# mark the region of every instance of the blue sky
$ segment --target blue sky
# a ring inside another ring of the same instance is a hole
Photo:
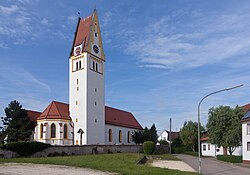
[[[212,0],[208,1],[190,0],[135,1],[131,0],[124,1],[118,0],[107,1],[101,0],[85,1],[73,0],[69,1],[63,0],[7,0],[0,3],[0,115],[4,115],[4,108],[14,99],[20,101],[24,108],[41,111],[53,100],[68,102],[68,58],[72,43],[79,10],[81,17],[89,16],[96,4],[100,21],[106,60],[106,78],[105,82],[106,100],[106,105],[130,111],[134,114],[143,127],[150,126],[154,123],[159,131],[169,128],[169,118],[172,117],[174,131],[182,126],[184,121],[189,120],[197,121],[197,106],[200,99],[208,93],[225,88],[244,83],[244,87],[212,96],[202,103],[202,124],[206,124],[207,118],[207,112],[210,107],[221,105],[242,105],[250,103],[249,93],[250,69],[250,1],[244,0]]]

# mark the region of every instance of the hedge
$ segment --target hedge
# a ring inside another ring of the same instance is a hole
[[[43,150],[47,148],[52,147],[50,146],[52,145],[39,142],[11,142],[13,143],[8,143],[2,146],[2,149],[9,150],[15,152],[20,155],[20,156],[25,157],[29,156],[35,153]]]
[[[155,143],[151,141],[145,141],[143,144],[143,150],[145,154],[153,154],[153,153],[155,149]]]
[[[217,159],[222,161],[234,163],[242,163],[242,156],[228,155],[217,155]]]

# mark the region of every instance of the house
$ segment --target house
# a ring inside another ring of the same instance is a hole
[[[242,160],[243,158],[243,163],[245,163],[250,164],[250,104],[246,104],[248,105],[244,105],[243,108],[245,112],[245,114],[242,118],[241,120],[242,128],[242,144],[243,156]]]
[[[157,140],[159,141],[157,142],[164,141],[168,141],[166,142],[170,143],[170,131],[164,130],[159,136]],[[180,133],[178,132],[172,132],[171,130],[171,139],[172,141],[180,136]]]
[[[72,46],[69,59],[69,104],[55,101],[52,101],[42,113],[34,111],[27,111],[29,118],[37,123],[34,133],[34,140],[55,145],[82,145],[105,144],[134,144],[131,138],[131,134],[135,131],[142,130],[141,126],[132,113],[111,107],[105,106],[105,92],[104,88],[105,72],[105,63],[106,59],[104,53],[97,11],[96,10],[89,16],[82,19],[79,17]]]
[[[202,156],[209,156],[216,157],[218,155],[223,155],[223,148],[221,145],[220,147],[214,144],[209,143],[209,137],[205,137],[200,139],[201,143],[201,150]],[[242,146],[238,146],[240,147],[236,147],[235,150],[232,154],[233,155],[241,156],[242,154]],[[229,155],[229,152],[226,153]]]

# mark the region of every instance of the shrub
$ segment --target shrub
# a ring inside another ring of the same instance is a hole
[[[143,144],[143,150],[145,154],[152,154],[154,152],[155,148],[155,143],[151,141],[145,141]]]
[[[2,149],[9,150],[15,152],[21,156],[22,156],[26,157],[31,155],[35,153],[43,150],[47,148],[52,147],[50,146],[52,145],[39,142],[14,142],[10,143],[3,145]]]
[[[217,155],[217,159],[222,161],[234,163],[242,163],[242,156],[227,155]]]

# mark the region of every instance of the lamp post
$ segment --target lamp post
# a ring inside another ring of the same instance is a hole
[[[212,95],[215,94],[225,91],[228,91],[233,89],[238,88],[243,86],[243,84],[229,88],[227,88],[213,92],[203,97],[200,101],[198,105],[198,156],[199,170],[199,174],[201,174],[201,153],[200,148],[201,150],[200,146],[201,148],[200,135],[200,106],[203,100],[207,98],[207,97]]]

